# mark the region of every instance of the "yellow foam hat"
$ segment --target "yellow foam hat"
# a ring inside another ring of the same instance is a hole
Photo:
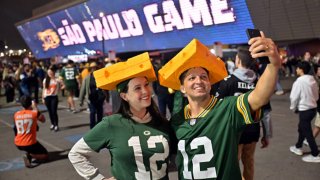
[[[194,39],[174,57],[159,70],[158,74],[160,85],[171,88],[175,90],[180,90],[180,86],[181,86],[179,78],[182,73],[187,70],[193,67],[203,67],[209,71],[209,79],[212,85],[213,84],[221,80],[227,76],[227,73],[224,62],[219,58],[212,54],[206,46],[202,44],[198,39]]]
[[[125,62],[119,62],[110,66],[104,68],[99,70],[94,71],[93,74],[95,78],[97,87],[102,89],[109,90],[114,90],[118,84],[129,79],[131,79],[135,77],[139,77],[143,76],[147,78],[151,83],[151,81],[155,81],[157,79],[152,65],[149,56],[147,52],[136,56],[129,59]]]

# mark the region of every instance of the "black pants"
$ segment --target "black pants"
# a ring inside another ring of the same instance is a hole
[[[11,88],[6,88],[5,91],[6,98],[6,102],[9,103],[14,101],[15,91],[15,89],[10,87]]]
[[[105,102],[101,101],[103,102],[90,103],[88,104],[90,111],[90,129],[91,129],[102,120],[103,116],[103,103]]]
[[[303,142],[305,138],[309,144],[310,150],[311,148],[311,153],[313,156],[317,156],[319,153],[319,151],[312,132],[311,122],[316,115],[316,108],[312,109],[304,111],[299,111],[299,118],[298,131],[299,135],[298,138],[298,142],[296,143],[296,147],[301,149]]]
[[[58,96],[47,96],[45,99],[45,104],[48,110],[49,115],[50,119],[52,125],[57,126],[58,126],[58,116],[57,112],[58,104]]]

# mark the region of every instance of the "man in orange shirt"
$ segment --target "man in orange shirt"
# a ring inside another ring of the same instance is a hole
[[[22,96],[20,99],[21,104],[24,109],[19,111],[14,114],[14,125],[15,135],[16,135],[14,140],[15,144],[19,150],[26,151],[26,155],[23,157],[25,166],[29,168],[33,167],[31,164],[32,157],[40,162],[48,160],[48,151],[36,140],[38,126],[37,121],[45,122],[45,118],[38,110],[36,104],[32,100],[30,96]]]

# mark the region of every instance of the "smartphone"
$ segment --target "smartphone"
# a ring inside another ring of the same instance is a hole
[[[249,40],[250,39],[256,37],[261,37],[260,30],[258,29],[247,29],[246,32]],[[261,58],[257,58],[259,62],[259,63],[264,64],[269,64],[270,62],[268,58],[269,57],[259,57]]]

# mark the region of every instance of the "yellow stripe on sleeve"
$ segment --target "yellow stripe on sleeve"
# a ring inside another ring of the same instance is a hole
[[[237,98],[237,108],[238,110],[242,115],[244,119],[246,124],[251,124],[251,123],[248,112],[244,104],[244,96],[245,94],[242,95]]]

